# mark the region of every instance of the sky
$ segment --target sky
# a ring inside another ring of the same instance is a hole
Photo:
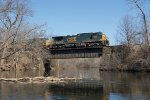
[[[129,6],[125,1],[126,0],[31,0],[31,4],[33,12],[33,16],[30,21],[33,23],[42,24],[46,23],[46,36],[50,37],[51,36],[55,36],[74,35],[79,33],[90,32],[96,32],[100,31],[106,34],[109,40],[111,45],[115,45],[116,43],[116,39],[117,29],[123,17],[130,13],[131,10]]]

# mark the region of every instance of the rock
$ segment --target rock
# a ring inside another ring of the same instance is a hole
[[[30,82],[31,80],[31,78],[27,77],[23,78],[20,78],[16,81],[23,82]]]
[[[44,77],[36,77],[32,78],[32,81],[44,82],[45,81]]]

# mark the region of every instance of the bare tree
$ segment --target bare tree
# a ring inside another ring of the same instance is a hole
[[[28,9],[24,0],[3,0],[3,1],[0,7],[0,30],[2,37],[2,42],[1,47],[3,51],[2,50],[1,62],[1,66],[5,65],[4,64],[4,62],[5,58],[9,55],[5,54],[7,53],[7,48],[12,42],[13,44],[15,40],[18,33],[19,29],[23,22],[25,16],[28,16],[30,14],[30,10]]]
[[[0,34],[1,38],[0,51],[2,52],[0,60],[0,66],[3,67],[5,66],[5,61],[6,63],[8,59],[11,60],[8,58],[12,58],[14,59],[10,59],[16,64],[20,61],[18,61],[19,58],[17,57],[21,57],[20,55],[24,53],[21,53],[26,51],[26,47],[29,48],[33,41],[31,41],[35,36],[40,37],[42,32],[42,29],[43,25],[34,25],[32,26],[27,22],[26,17],[30,16],[32,14],[32,10],[29,8],[28,3],[26,0],[3,0],[1,4],[0,5]]]
[[[144,38],[144,43],[148,48],[149,44],[149,37],[148,26],[148,22],[146,10],[144,9],[144,5],[142,5],[142,2],[145,2],[142,0],[127,0],[130,4],[134,6],[139,12],[141,16],[143,25],[143,33],[142,31]],[[145,1],[146,3],[146,0]]]
[[[127,45],[129,47],[134,44],[136,43],[136,38],[137,34],[136,27],[133,21],[133,18],[128,16],[125,16],[123,19],[122,23],[119,25],[119,29],[118,33],[120,34],[116,34],[119,36],[117,38],[120,43],[123,44]]]
[[[135,19],[133,17],[129,16],[125,16],[123,19],[121,24],[119,25],[117,34],[118,36],[117,38],[121,45],[119,46],[115,49],[114,48],[114,52],[115,52],[113,56],[118,60],[115,61],[121,61],[119,62],[121,66],[118,68],[127,69],[131,67],[129,66],[128,65],[132,64],[135,59],[137,59],[138,55],[135,51],[137,51],[134,48],[136,44],[140,42],[140,40],[138,40],[138,38],[141,34],[138,32],[137,27],[134,21]]]

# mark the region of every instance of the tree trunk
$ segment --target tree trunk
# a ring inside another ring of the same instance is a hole
[[[4,64],[5,59],[4,58],[6,54],[7,51],[5,47],[2,53],[2,58],[1,56],[2,60],[1,58],[1,65],[0,63],[2,69],[3,68],[5,67]]]

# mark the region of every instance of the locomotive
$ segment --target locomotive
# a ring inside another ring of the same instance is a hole
[[[109,45],[109,41],[106,36],[106,35],[101,32],[91,32],[89,33],[80,33],[76,35],[58,36],[54,37],[53,36],[51,40],[47,40],[45,45],[46,45],[47,48],[52,49],[70,48],[81,48],[85,47],[83,48],[94,47],[107,46]]]

